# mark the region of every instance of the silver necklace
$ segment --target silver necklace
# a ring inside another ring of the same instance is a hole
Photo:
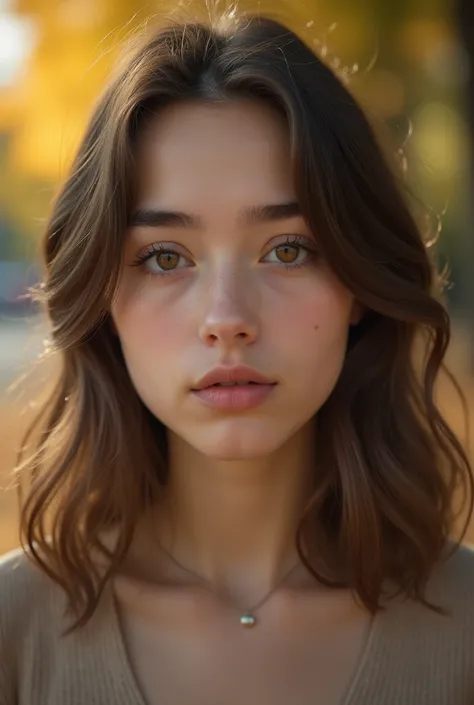
[[[248,628],[254,627],[257,623],[255,613],[273,594],[287,579],[299,564],[299,560],[268,593],[257,604],[250,608],[243,611],[240,615],[239,621],[242,626]],[[198,574],[194,571],[188,568],[181,563],[166,549],[160,543],[159,545],[165,554],[170,558],[172,562],[180,568],[199,579],[202,583],[207,584],[207,588],[214,594],[217,595],[216,591],[209,586],[210,581],[209,581]],[[230,605],[235,609],[237,609],[234,605]]]

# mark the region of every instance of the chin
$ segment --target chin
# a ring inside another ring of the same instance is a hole
[[[232,428],[232,423],[225,428],[214,428],[200,434],[196,439],[187,434],[186,441],[198,452],[207,457],[217,460],[252,460],[266,457],[278,450],[287,438],[282,438],[270,429],[264,429],[253,421],[252,428]]]
[[[245,448],[234,446],[226,447],[224,444],[221,446],[207,448],[207,447],[197,449],[206,457],[214,459],[212,460],[229,461],[255,460],[267,457],[272,451],[272,449],[262,448]]]

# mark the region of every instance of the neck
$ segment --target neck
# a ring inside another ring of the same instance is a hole
[[[147,518],[147,531],[156,551],[160,544],[183,566],[190,571],[187,575],[188,582],[193,582],[193,573],[205,580],[217,591],[225,593],[240,602],[248,603],[274,587],[299,560],[295,544],[296,532],[305,505],[310,495],[314,471],[313,428],[309,424],[270,457],[247,460],[220,460],[202,456],[180,439],[170,434],[170,481],[162,498]],[[181,579],[186,576],[186,571],[180,574]]]

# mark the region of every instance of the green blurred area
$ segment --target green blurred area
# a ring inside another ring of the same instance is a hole
[[[448,295],[454,308],[462,305],[462,242],[468,227],[469,138],[464,115],[464,100],[467,66],[447,0],[303,0],[243,2],[238,3],[241,9],[271,10],[298,32],[344,77],[376,123],[389,127],[394,152],[407,163],[407,179],[430,214],[432,231],[442,226],[439,254],[450,263],[453,285]],[[231,2],[196,0],[192,2],[151,2],[138,5],[134,0],[3,0],[3,10],[0,14],[0,39],[7,47],[0,51],[0,102],[0,262],[36,261],[39,236],[58,185],[64,178],[91,109],[117,58],[120,46],[150,18],[176,12],[183,17],[220,13],[232,6]],[[16,52],[23,55],[13,66],[7,43],[17,33]]]

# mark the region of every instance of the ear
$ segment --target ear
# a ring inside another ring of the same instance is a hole
[[[354,299],[351,312],[350,319],[350,326],[357,326],[360,322],[365,312],[365,307],[361,303]]]

